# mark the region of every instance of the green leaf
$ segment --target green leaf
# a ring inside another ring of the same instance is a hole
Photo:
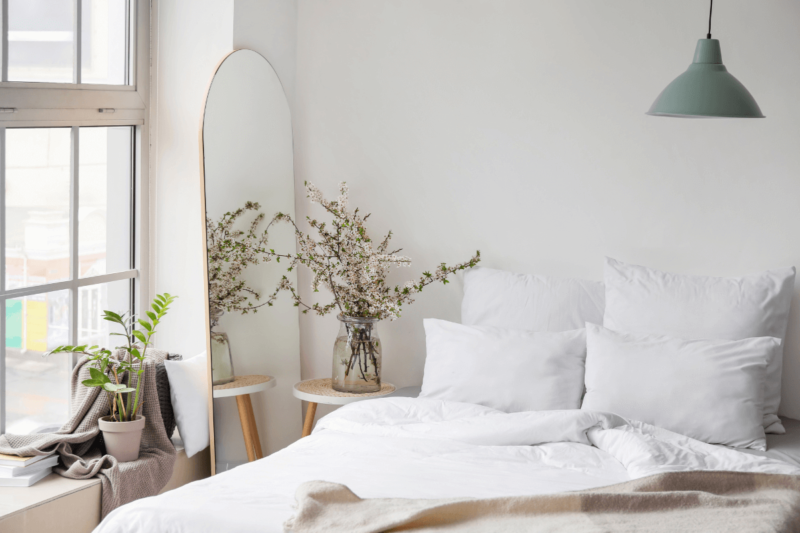
[[[91,388],[95,387],[99,387],[103,386],[103,383],[101,382],[89,379],[90,380],[85,380],[80,383],[85,386]]]
[[[138,359],[141,359],[141,355],[138,349],[134,347],[130,351],[132,355]]]
[[[136,338],[142,342],[142,343],[147,344],[147,339],[143,333],[139,330],[134,330],[132,333]]]
[[[122,320],[122,316],[121,316],[118,314],[111,311],[105,310],[104,313],[107,316],[115,318],[119,320]]]
[[[156,314],[150,311],[146,311],[147,316],[153,321],[157,321],[157,317]]]
[[[147,331],[152,333],[153,328],[151,324],[147,321],[140,319],[137,322],[147,330]]]
[[[111,380],[100,370],[94,367],[90,367],[89,371],[91,376],[92,380],[99,381],[103,383]]]

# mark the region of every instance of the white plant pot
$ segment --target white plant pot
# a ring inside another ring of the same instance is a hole
[[[127,422],[121,422],[113,421],[110,416],[106,416],[99,419],[99,427],[103,434],[105,444],[107,453],[116,458],[118,462],[128,462],[138,459],[142,433],[145,426],[145,417],[139,415],[133,421]]]

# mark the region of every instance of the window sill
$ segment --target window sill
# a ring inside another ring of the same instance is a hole
[[[64,478],[56,474],[51,474],[31,487],[0,487],[0,533],[89,533],[100,523],[101,483],[99,479],[77,480]],[[172,477],[162,493],[193,481],[210,476],[210,457],[209,448],[188,459],[182,446],[177,446],[177,455]]]

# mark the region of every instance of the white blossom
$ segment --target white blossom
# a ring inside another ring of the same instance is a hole
[[[375,250],[365,227],[366,216],[361,216],[358,209],[348,210],[348,187],[344,181],[339,184],[339,195],[334,203],[326,200],[316,185],[306,182],[307,196],[312,203],[320,204],[332,217],[330,224],[311,219],[307,222],[319,235],[318,241],[300,231],[288,215],[277,214],[273,221],[289,222],[295,226],[298,248],[296,255],[278,254],[271,250],[261,249],[264,255],[271,258],[290,258],[289,272],[301,264],[312,272],[311,288],[316,293],[322,286],[332,294],[333,301],[324,305],[303,303],[289,279],[284,277],[268,300],[270,305],[280,291],[290,291],[296,306],[304,307],[303,313],[312,311],[319,315],[325,315],[337,309],[346,316],[365,317],[394,320],[400,316],[402,305],[414,303],[411,294],[415,294],[434,281],[448,282],[447,278],[456,271],[475,266],[481,260],[479,251],[468,261],[451,267],[441,264],[433,274],[426,272],[415,282],[410,281],[401,286],[389,287],[387,279],[392,267],[411,267],[411,258],[397,254],[400,250],[387,252],[392,233],[387,234]]]

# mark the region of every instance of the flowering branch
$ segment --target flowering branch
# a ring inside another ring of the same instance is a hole
[[[259,304],[261,293],[247,286],[241,276],[248,266],[270,261],[274,258],[281,258],[280,254],[269,253],[266,248],[269,228],[284,215],[279,213],[270,223],[262,234],[258,232],[258,228],[266,215],[260,213],[253,219],[247,231],[234,230],[233,226],[238,219],[248,211],[259,211],[260,205],[255,202],[246,202],[244,207],[224,214],[217,223],[206,217],[209,285],[209,298],[210,306],[228,311],[238,311],[244,314],[257,311],[260,307],[273,304],[274,296]],[[282,257],[291,258],[287,254]]]
[[[302,232],[288,215],[278,213],[269,224],[280,221],[289,222],[294,226],[299,250],[295,255],[279,254],[272,249],[266,250],[266,231],[263,242],[258,240],[259,251],[271,259],[287,258],[290,263],[287,270],[291,272],[299,265],[307,267],[313,274],[311,286],[315,293],[322,286],[333,294],[333,301],[325,305],[317,303],[309,305],[302,301],[291,281],[284,275],[274,291],[263,305],[272,305],[278,293],[284,290],[290,292],[296,306],[304,308],[303,313],[314,312],[321,317],[337,309],[346,316],[395,320],[400,316],[403,304],[408,305],[414,302],[413,296],[432,283],[439,281],[446,285],[449,276],[458,271],[473,267],[481,260],[479,250],[470,260],[451,266],[442,263],[432,272],[425,272],[417,281],[410,281],[401,286],[390,287],[386,280],[392,267],[409,267],[412,259],[398,254],[402,249],[387,252],[392,233],[388,233],[375,249],[365,227],[365,222],[369,215],[361,216],[357,208],[351,212],[348,208],[348,188],[345,182],[339,184],[340,195],[333,201],[326,200],[316,186],[306,181],[307,196],[312,203],[320,204],[333,218],[330,224],[307,217],[308,223],[319,235],[319,241]]]

